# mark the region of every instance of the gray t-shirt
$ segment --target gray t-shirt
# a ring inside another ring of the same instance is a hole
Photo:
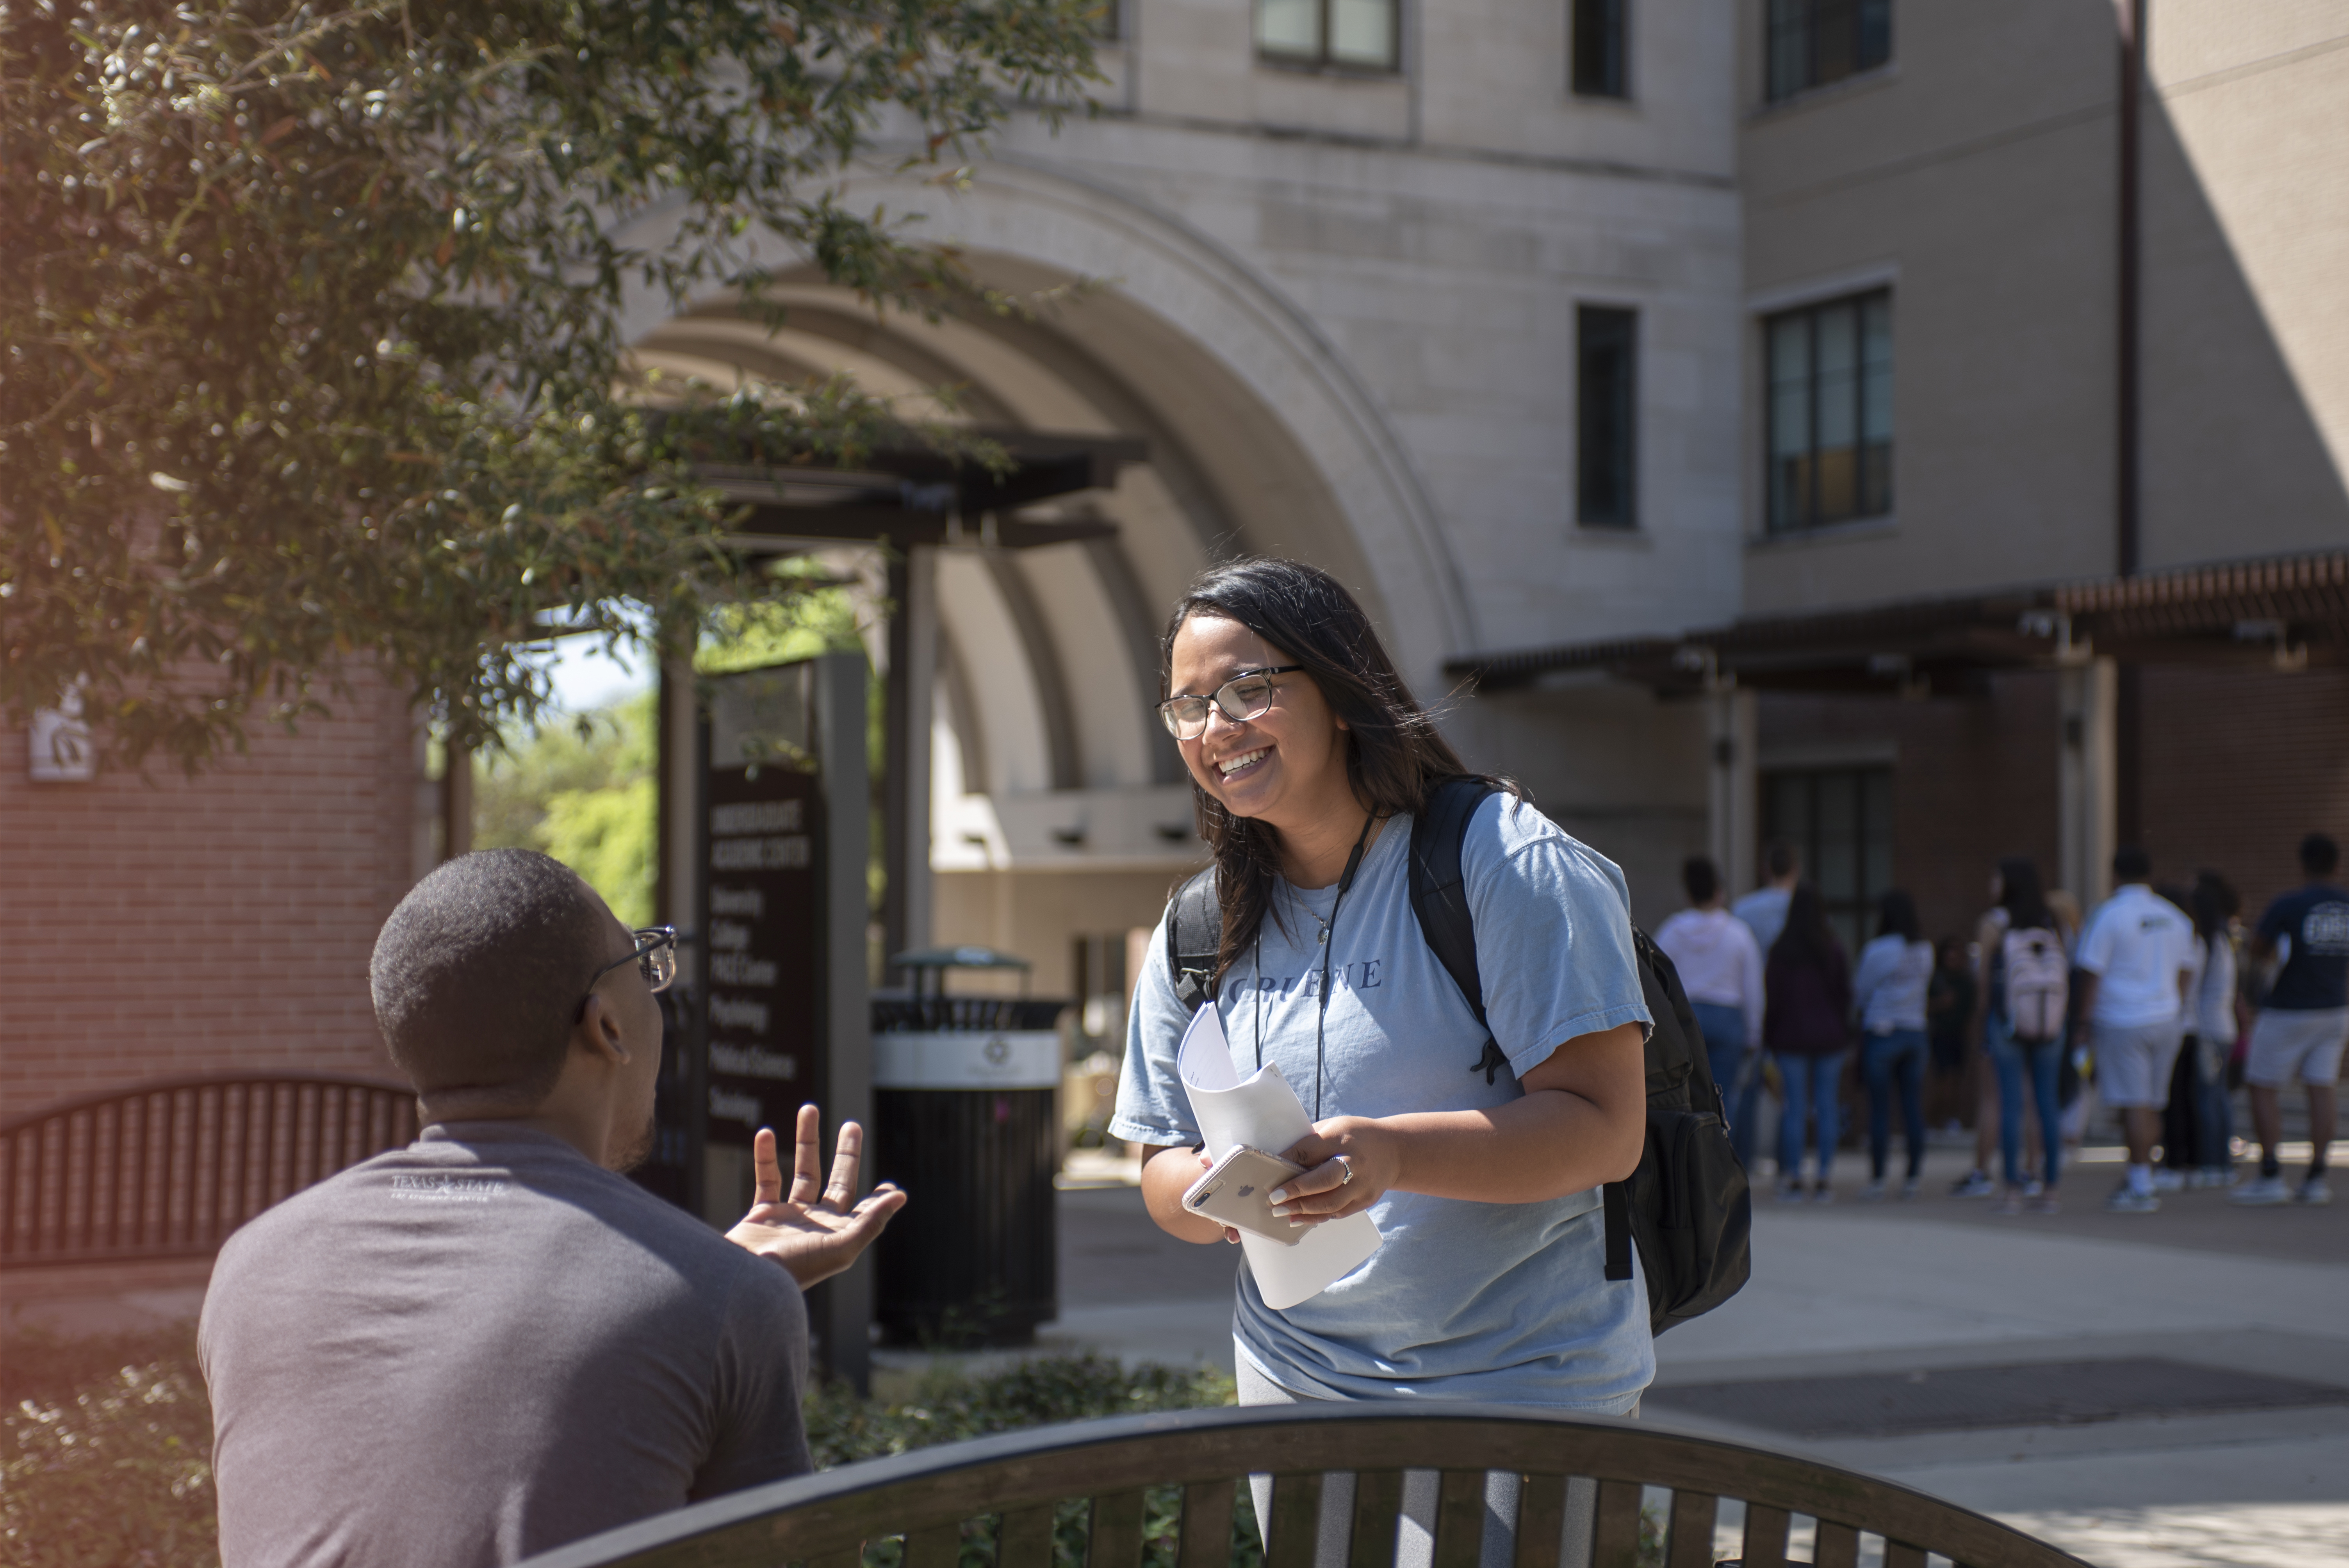
[[[704,1498],[810,1470],[800,1406],[807,1354],[806,1312],[792,1277],[549,1135],[511,1123],[470,1122],[428,1127],[418,1142],[342,1172],[264,1212],[229,1239],[214,1269],[200,1326],[200,1353],[215,1415],[215,1470],[222,1561],[232,1568],[334,1563],[368,1568],[460,1568],[502,1563]]]
[[[1316,916],[1329,920],[1338,890],[1300,891],[1280,882],[1256,954],[1243,955],[1226,976],[1216,1003],[1241,1076],[1277,1064],[1315,1119],[1492,1108],[1522,1097],[1517,1078],[1574,1037],[1649,1019],[1634,963],[1627,888],[1619,870],[1526,806],[1496,795],[1479,806],[1463,847],[1464,869],[1492,1033],[1509,1060],[1490,1083],[1476,1070],[1485,1035],[1423,937],[1408,899],[1409,816],[1393,818],[1370,850],[1337,914],[1317,1112],[1315,1025],[1321,971]],[[1371,1260],[1317,1296],[1284,1311],[1268,1307],[1243,1264],[1234,1327],[1239,1353],[1275,1384],[1307,1397],[1475,1398],[1606,1413],[1628,1412],[1654,1373],[1644,1283],[1606,1281],[1600,1193],[1596,1189],[1538,1203],[1487,1203],[1393,1191],[1371,1211],[1385,1239]],[[1196,1122],[1174,1065],[1187,1018],[1166,975],[1163,923],[1137,985],[1113,1133],[1160,1147],[1197,1142]]]

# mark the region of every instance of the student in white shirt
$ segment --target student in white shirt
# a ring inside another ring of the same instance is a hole
[[[2089,921],[2075,957],[2075,968],[2085,974],[2078,1014],[2091,1022],[2098,1094],[2121,1112],[2129,1159],[2127,1177],[2106,1202],[2116,1212],[2151,1212],[2160,1205],[2153,1187],[2150,1150],[2158,1138],[2194,974],[2194,931],[2189,916],[2149,887],[2150,859],[2141,848],[2125,845],[2114,856],[2113,870],[2119,887]]]
[[[1764,1007],[1763,961],[1760,947],[1747,924],[1728,911],[1717,867],[1706,857],[1692,857],[1683,864],[1683,884],[1692,906],[1669,917],[1656,934],[1656,943],[1673,962],[1705,1041],[1710,1068],[1727,1109],[1733,1146],[1740,1161],[1751,1167],[1754,1121],[1762,1086],[1758,1070]]]

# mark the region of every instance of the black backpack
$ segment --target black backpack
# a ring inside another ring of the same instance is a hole
[[[1749,1278],[1751,1206],[1746,1173],[1732,1150],[1722,1094],[1712,1078],[1701,1035],[1671,959],[1635,926],[1633,943],[1645,999],[1655,1024],[1646,1045],[1648,1126],[1641,1161],[1629,1180],[1603,1187],[1607,1280],[1631,1279],[1631,1247],[1637,1245],[1649,1292],[1653,1334],[1708,1312],[1735,1294]],[[1472,814],[1496,786],[1481,777],[1464,777],[1441,784],[1413,824],[1409,897],[1427,944],[1454,979],[1480,1026],[1486,1025],[1483,992],[1462,868],[1462,847]],[[1169,904],[1167,960],[1178,1000],[1192,1012],[1210,999],[1223,919],[1212,865],[1180,885]],[[1488,1031],[1483,1055],[1472,1068],[1490,1081],[1507,1060]]]

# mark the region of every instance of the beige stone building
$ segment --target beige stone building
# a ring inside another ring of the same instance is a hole
[[[910,712],[902,772],[928,789],[897,809],[889,942],[981,941],[1034,959],[1037,989],[1091,997],[1095,1029],[1113,1030],[1139,930],[1200,852],[1176,757],[1151,722],[1157,623],[1185,579],[1210,561],[1253,551],[1302,555],[1355,585],[1475,764],[1524,779],[1553,816],[1626,865],[1643,921],[1673,908],[1680,858],[1709,849],[1743,884],[1764,835],[1799,839],[1851,935],[1882,887],[1911,886],[1937,930],[1964,926],[1996,854],[2026,851],[2089,898],[2118,839],[2147,840],[2165,877],[2213,864],[2257,896],[2291,877],[2291,843],[2310,825],[2349,830],[2349,744],[2337,659],[2348,536],[2349,0],[2237,6],[2204,0],[1559,0],[1529,11],[1464,0],[1124,0],[1103,53],[1102,114],[1053,132],[1023,124],[955,191],[876,171],[854,193],[925,217],[1005,284],[1092,284],[1030,321],[884,322],[810,283],[783,334],[753,331],[724,304],[641,324],[647,356],[708,376],[841,369],[905,396],[949,381],[981,426],[1119,452],[1092,487],[954,524],[902,567],[893,686]]]

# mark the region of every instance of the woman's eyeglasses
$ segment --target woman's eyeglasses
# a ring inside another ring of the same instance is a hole
[[[1208,720],[1211,703],[1235,723],[1247,722],[1262,717],[1270,708],[1275,688],[1269,677],[1303,669],[1303,665],[1270,666],[1240,672],[1209,696],[1192,695],[1175,696],[1158,704],[1158,711],[1167,730],[1179,740],[1190,740],[1203,734]]]

